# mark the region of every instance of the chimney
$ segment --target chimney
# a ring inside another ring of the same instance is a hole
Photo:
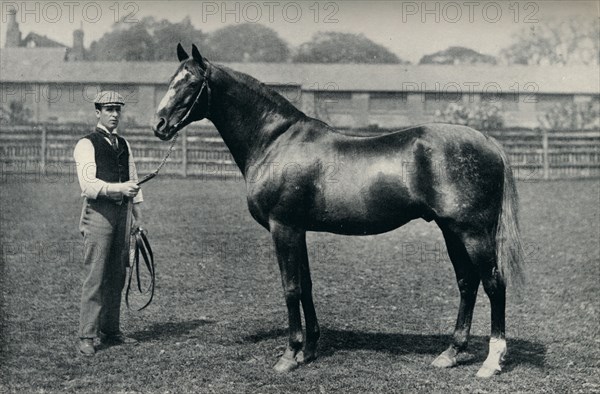
[[[84,37],[84,33],[82,29],[78,29],[73,32],[73,47],[69,50],[68,61],[84,61],[84,46],[83,41]]]
[[[13,47],[17,47],[21,46],[21,33],[19,29],[19,26],[16,20],[16,9],[13,8],[7,11],[9,18],[7,25],[5,46],[6,48]]]

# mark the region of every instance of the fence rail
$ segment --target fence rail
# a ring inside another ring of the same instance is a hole
[[[550,179],[600,177],[600,131],[581,131],[553,132],[533,130],[498,130],[487,133],[499,141],[506,151],[518,179]],[[21,173],[75,173],[76,165],[72,157],[73,150],[77,140],[91,130],[88,125],[3,126],[0,130],[0,157],[2,174]],[[184,129],[162,173],[184,176],[194,176],[228,178],[241,176],[228,150],[213,126],[196,126]],[[125,134],[132,147],[139,173],[143,175],[154,170],[166,152],[169,144],[155,138],[148,128],[130,128]]]

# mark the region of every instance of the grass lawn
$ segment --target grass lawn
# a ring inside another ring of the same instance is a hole
[[[598,180],[519,183],[522,231],[527,254],[528,285],[518,293],[509,289],[507,312],[508,357],[503,374],[489,380],[478,380],[474,375],[486,356],[489,331],[489,304],[482,288],[476,307],[470,347],[457,368],[437,370],[429,364],[449,343],[458,307],[458,289],[439,229],[420,220],[381,236],[353,237],[311,233],[308,237],[316,307],[323,333],[318,360],[286,375],[278,375],[271,370],[287,341],[287,320],[279,273],[268,233],[252,220],[245,204],[244,184],[239,181],[158,178],[144,186],[146,223],[157,261],[157,290],[153,304],[142,312],[122,311],[123,328],[140,341],[137,346],[104,348],[91,358],[79,357],[76,350],[79,298],[84,271],[82,263],[82,240],[77,228],[81,205],[76,179],[58,178],[35,180],[9,179],[1,183],[0,202],[2,254],[1,392],[177,393],[181,392],[250,393],[497,392],[600,392],[599,280],[600,276],[599,184]]]

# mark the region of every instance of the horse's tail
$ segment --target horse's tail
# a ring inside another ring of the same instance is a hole
[[[518,219],[518,195],[511,167],[504,151],[500,144],[493,138],[488,138],[497,149],[502,159],[504,168],[502,200],[496,230],[496,253],[498,270],[505,283],[520,286],[524,284],[524,277],[522,265],[524,260],[524,251],[521,243]]]

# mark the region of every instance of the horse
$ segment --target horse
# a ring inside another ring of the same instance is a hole
[[[523,253],[519,234],[517,192],[510,165],[501,147],[494,139],[466,126],[434,123],[376,136],[351,136],[339,132],[320,120],[309,117],[280,95],[250,76],[213,63],[203,57],[193,44],[191,58],[179,43],[177,50],[179,65],[152,119],[153,133],[161,140],[171,140],[179,130],[193,122],[207,118],[213,123],[229,149],[246,183],[248,209],[253,218],[271,234],[280,271],[289,323],[289,337],[286,349],[273,368],[279,372],[287,372],[316,359],[320,330],[314,305],[306,241],[306,231],[354,235],[371,235],[390,231],[418,218],[435,222],[441,229],[455,273],[460,293],[459,311],[451,343],[431,364],[436,367],[445,368],[457,366],[457,355],[467,347],[478,287],[481,281],[491,304],[491,330],[488,355],[476,376],[488,378],[500,372],[507,349],[505,334],[505,301],[507,284],[521,285]],[[272,171],[266,178],[258,173],[271,163],[288,163],[282,171]],[[303,336],[300,305],[304,314],[305,332]],[[338,163],[332,178],[329,163]]]

